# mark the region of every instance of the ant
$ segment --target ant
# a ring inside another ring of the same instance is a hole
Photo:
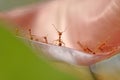
[[[86,46],[83,46],[80,42],[79,40],[77,43],[82,49],[84,51],[88,53],[93,53],[94,55],[94,53],[91,49]]]
[[[30,37],[30,41],[31,40],[35,39],[32,37],[35,35],[32,35],[32,30],[30,29],[28,29]]]
[[[55,27],[56,26],[52,24],[54,28],[55,28],[59,36],[57,40],[54,40],[58,42],[58,46],[61,46],[66,44],[62,41],[62,36],[63,32],[66,32],[64,31],[66,30],[62,31],[57,30],[57,28]]]
[[[105,47],[109,46],[107,45],[108,41],[110,38],[109,36],[107,39],[99,43],[94,50],[95,53],[99,51],[102,51],[103,52]]]
[[[46,36],[43,36],[44,41],[42,42],[48,44],[48,40]]]
[[[34,39],[34,36],[36,35],[32,35],[32,31],[33,30],[29,29],[29,33],[31,41],[32,40],[39,41],[39,39]],[[43,37],[44,41],[41,42],[48,44],[48,40],[46,36]]]
[[[105,47],[108,46],[107,44],[109,37],[108,38],[99,44],[97,46],[94,50],[92,50],[86,46],[83,46],[80,42],[79,40],[77,43],[83,50],[84,51],[88,53],[90,53],[95,54],[99,51],[103,52]],[[116,49],[112,48],[111,51],[114,51]]]

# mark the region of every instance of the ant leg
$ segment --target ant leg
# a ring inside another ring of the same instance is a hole
[[[87,47],[86,48],[87,52],[89,53],[96,54],[94,51]]]
[[[61,46],[63,46],[61,45],[65,46],[65,44],[62,40],[60,43],[58,38],[56,41],[55,39],[53,43],[56,45]]]
[[[65,44],[62,40],[61,44],[62,43],[64,47],[65,45]]]
[[[56,43],[60,40],[56,39],[58,40],[54,40],[53,43],[53,44],[58,45],[58,43]]]
[[[77,43],[83,50],[84,52],[85,50],[85,48],[80,42],[79,40]]]

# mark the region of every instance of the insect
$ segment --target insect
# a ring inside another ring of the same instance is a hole
[[[48,44],[48,38],[45,36],[43,36],[44,41],[42,42]]]
[[[30,28],[29,31],[30,39],[33,40],[42,42],[48,44],[48,40],[46,36],[41,37],[44,39],[40,41],[38,38],[35,38],[35,35],[32,34],[32,30]]]
[[[56,45],[61,46],[65,45],[65,44],[62,40],[62,36],[63,32],[66,32],[64,31],[66,30],[62,31],[57,30],[57,29],[54,24],[53,26],[56,30],[57,31],[58,35],[59,36],[57,40],[54,40],[59,43]]]
[[[103,52],[105,47],[109,46],[107,45],[108,41],[110,38],[109,36],[107,39],[101,42],[95,47],[94,52],[95,53],[97,53],[99,51]]]
[[[91,49],[86,46],[83,46],[80,42],[79,40],[77,43],[82,49],[84,51],[88,53],[93,53],[94,55],[94,53]]]
[[[35,35],[32,35],[32,31],[33,30],[29,29],[28,28],[30,39],[31,40],[35,39],[32,37]]]
[[[83,46],[80,42],[79,40],[77,43],[82,49],[84,51],[88,53],[96,54],[96,53],[100,52],[104,52],[105,47],[109,46],[107,44],[107,43],[110,38],[109,36],[107,39],[101,42],[96,46],[94,50],[92,50],[86,46]],[[111,49],[109,50],[112,51],[113,51],[117,48],[113,48]]]

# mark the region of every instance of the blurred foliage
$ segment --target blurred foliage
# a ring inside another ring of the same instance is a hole
[[[39,57],[37,57],[35,53],[30,49],[29,48],[29,47],[24,44],[23,43],[22,41],[18,39],[7,29],[4,28],[9,27],[11,27],[2,22],[0,22],[0,80],[77,80],[73,78],[73,77],[66,74],[60,71],[58,71],[49,65],[50,64],[43,59]]]
[[[0,0],[0,11],[5,11],[10,9],[13,8],[26,5],[40,2],[44,1],[48,1],[46,0]]]

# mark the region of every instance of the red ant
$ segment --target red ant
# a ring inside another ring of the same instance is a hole
[[[107,43],[110,38],[109,36],[107,39],[98,44],[94,50],[94,54],[95,53],[99,51],[104,51],[104,49],[107,45],[108,47]]]
[[[99,44],[97,46],[94,50],[92,50],[86,46],[83,46],[80,42],[79,40],[77,43],[83,50],[84,51],[88,53],[96,54],[98,51],[102,51],[103,52],[104,51],[104,47],[108,45],[107,44],[109,38],[105,40]],[[115,49],[110,50],[113,51]]]
[[[62,31],[57,30],[57,28],[55,26],[54,24],[53,26],[56,30],[59,36],[57,40],[54,40],[58,42],[58,46],[61,46],[66,44],[62,41],[62,35],[64,31],[65,33],[65,30],[61,32]]]
[[[80,42],[79,40],[77,43],[82,49],[84,51],[88,53],[93,53],[93,51],[89,48],[87,46],[83,46]]]
[[[32,33],[31,29],[29,29],[29,33],[31,41],[32,40],[39,41],[39,39],[34,39],[34,36],[36,35],[32,35]],[[43,37],[44,41],[41,42],[48,44],[48,40],[46,36]]]
[[[44,42],[42,42],[48,44],[48,40],[46,36],[43,36]]]
[[[31,40],[35,39],[32,37],[35,35],[32,35],[32,30],[30,29],[28,29],[30,37]]]

